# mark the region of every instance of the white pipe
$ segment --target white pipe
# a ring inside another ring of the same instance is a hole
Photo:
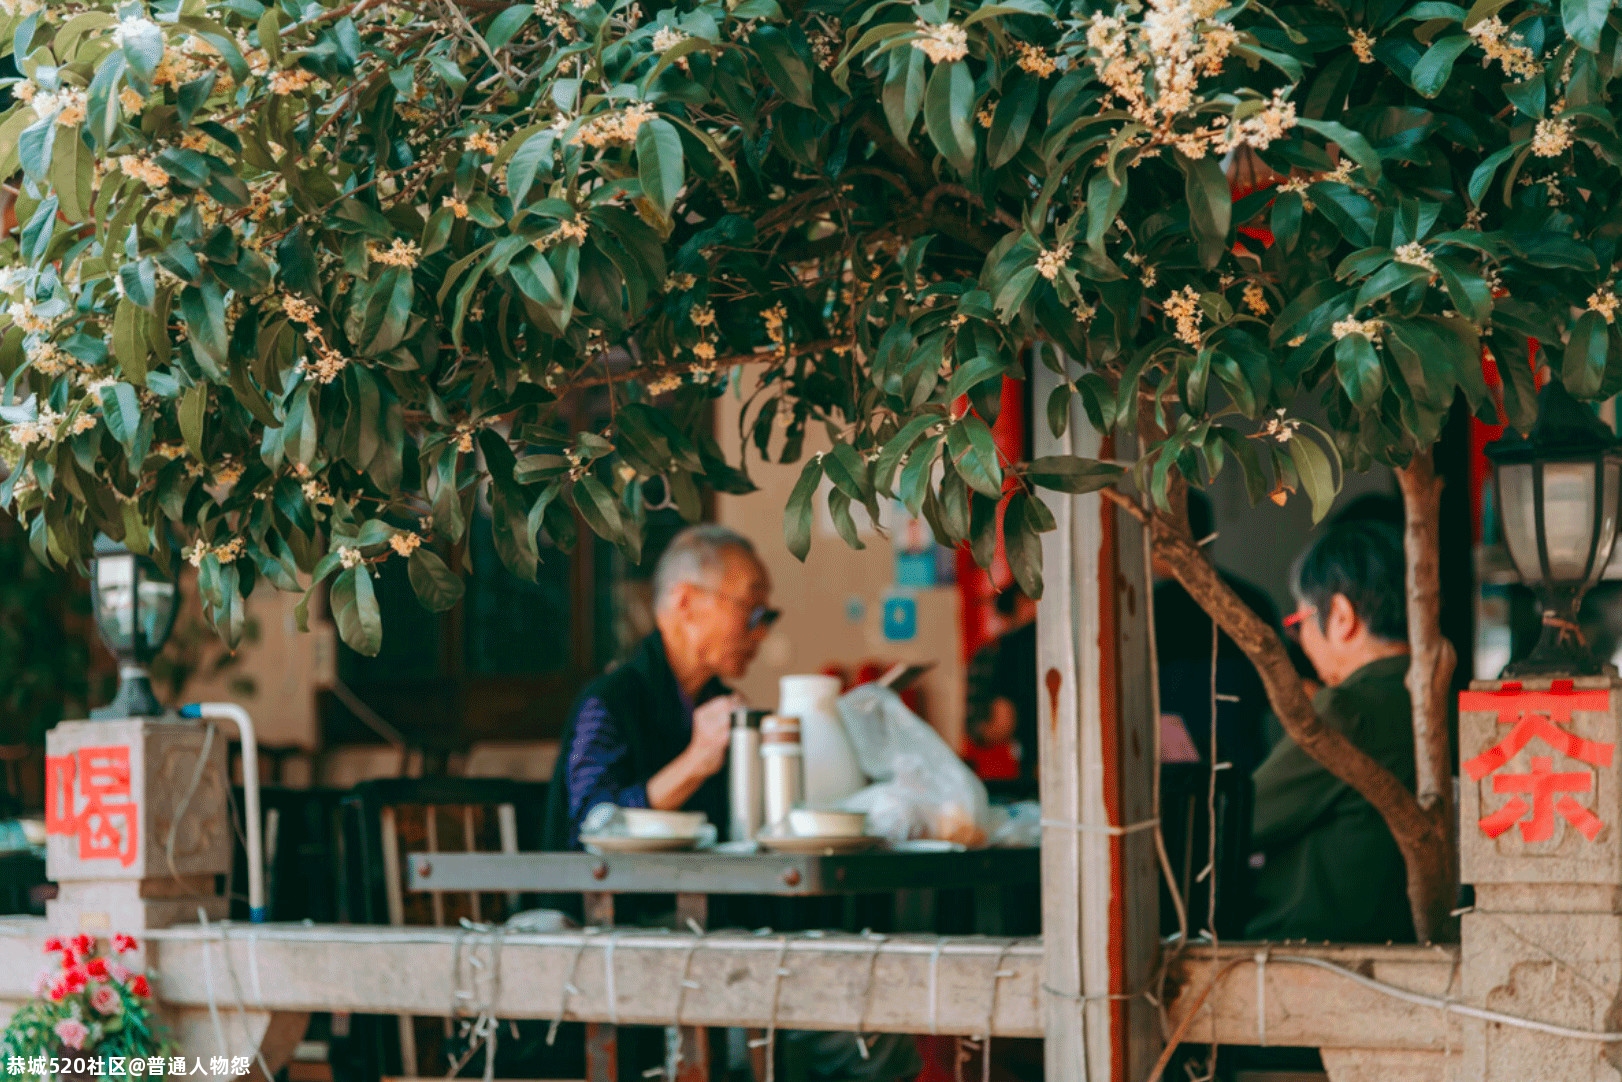
[[[251,923],[261,923],[267,919],[264,889],[264,866],[259,777],[257,762],[257,740],[252,720],[244,708],[231,702],[205,702],[186,705],[180,712],[182,717],[229,721],[235,724],[242,746],[242,759],[244,779],[245,826],[248,872],[248,895]]]

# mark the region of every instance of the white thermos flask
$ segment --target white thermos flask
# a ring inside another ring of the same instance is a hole
[[[800,723],[798,718],[768,715],[760,723],[760,752],[763,769],[764,811],[764,828],[770,831],[786,820],[789,811],[802,802],[804,788],[804,775]]]
[[[729,841],[752,841],[762,828],[764,811],[763,762],[760,753],[761,742],[760,721],[766,712],[740,708],[732,713],[729,771],[730,785],[730,806]]]

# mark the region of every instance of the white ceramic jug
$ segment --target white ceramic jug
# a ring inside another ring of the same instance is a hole
[[[837,678],[823,675],[788,675],[780,678],[779,715],[800,718],[804,771],[804,797],[806,805],[813,808],[829,808],[868,784],[835,706],[842,686]]]

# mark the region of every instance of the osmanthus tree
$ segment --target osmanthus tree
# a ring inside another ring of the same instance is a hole
[[[1022,584],[1040,592],[1040,535],[1054,523],[1035,490],[1104,491],[1144,521],[1178,577],[1257,663],[1280,718],[1297,741],[1381,808],[1408,862],[1418,930],[1438,933],[1452,899],[1443,702],[1450,657],[1436,650],[1433,444],[1456,395],[1495,417],[1479,364],[1484,343],[1499,356],[1508,419],[1524,426],[1532,409],[1529,337],[1579,396],[1608,394],[1621,384],[1613,286],[1621,148],[1608,107],[1619,43],[1606,0],[1480,0],[1471,11],[1441,0],[1152,0],[1146,6],[1065,0],[736,0],[732,2],[333,0],[0,0],[3,38],[23,74],[0,126],[0,175],[18,175],[18,231],[3,242],[4,501],[48,561],[80,563],[98,532],[196,564],[209,617],[232,640],[255,586],[308,591],[325,584],[344,640],[375,653],[383,631],[369,570],[398,557],[429,608],[457,602],[459,544],[486,485],[497,552],[515,574],[534,576],[540,533],[567,547],[579,519],[635,556],[650,500],[698,516],[700,488],[748,489],[706,430],[706,403],[748,367],[756,390],[743,424],[758,455],[797,462],[808,427],[824,429],[833,449],[807,459],[784,518],[788,547],[803,556],[821,480],[835,526],[857,545],[850,509],[898,496],[949,542],[990,559],[1001,499],[1007,551]],[[1421,780],[1418,797],[1315,716],[1276,636],[1226,590],[1186,528],[1181,488],[1238,468],[1256,500],[1303,494],[1323,514],[1344,463],[1397,465],[1410,496]],[[1132,462],[1000,460],[990,437],[1002,377],[1026,375],[1029,356],[1061,377],[1045,416],[1059,429],[1076,395],[1094,427],[1134,433]],[[569,405],[589,388],[609,404],[602,430],[571,431]],[[1236,160],[1271,183],[1233,200],[1229,174]],[[1291,415],[1303,395],[1328,403],[1328,431]]]

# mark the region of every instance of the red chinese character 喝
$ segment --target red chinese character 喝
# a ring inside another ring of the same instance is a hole
[[[123,867],[132,865],[138,853],[138,804],[134,801],[130,775],[130,749],[126,746],[83,747],[72,755],[47,758],[46,829],[51,834],[78,836],[79,859],[117,859]]]
[[[1477,783],[1506,764],[1536,739],[1562,754],[1593,767],[1610,767],[1615,745],[1583,738],[1559,726],[1570,724],[1574,710],[1606,710],[1610,704],[1608,690],[1575,691],[1570,681],[1556,681],[1548,692],[1523,692],[1519,684],[1509,683],[1496,692],[1467,692],[1461,696],[1460,710],[1495,710],[1499,723],[1513,726],[1504,740],[1462,764],[1463,770]],[[1479,820],[1478,826],[1488,837],[1497,838],[1518,822],[1524,842],[1542,842],[1553,838],[1556,813],[1592,842],[1604,827],[1604,823],[1570,794],[1591,792],[1594,778],[1589,771],[1554,772],[1552,757],[1532,756],[1530,773],[1494,775],[1493,792],[1528,795],[1531,803],[1516,794],[1497,811]]]

